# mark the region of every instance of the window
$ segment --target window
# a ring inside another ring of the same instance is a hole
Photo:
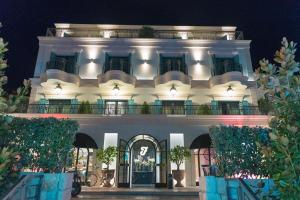
[[[237,56],[225,58],[213,56],[213,67],[212,74],[213,76],[220,75],[221,75],[228,72],[237,71],[242,72],[242,68],[240,64],[239,63],[239,59],[238,54]]]
[[[126,114],[127,109],[128,105],[127,107],[127,101],[110,100],[106,100],[108,101],[105,101],[105,114],[108,115],[119,115]]]
[[[124,72],[128,74],[131,74],[130,63],[130,53],[129,56],[111,56],[106,53],[104,68],[103,73],[104,73],[111,70],[119,70]]]
[[[77,63],[78,53],[76,53],[73,55],[56,55],[56,54],[52,52],[50,57],[50,61],[47,64],[47,69],[56,69],[67,72],[68,73],[74,74],[78,74],[78,68]]]
[[[184,55],[180,57],[167,57],[160,55],[160,75],[161,75],[167,72],[172,71],[180,71],[186,74],[187,74],[187,70],[185,62],[185,55]]]
[[[163,114],[169,114],[184,115],[185,113],[184,101],[162,101],[163,110]]]
[[[220,112],[221,110],[221,114],[226,115],[231,115],[240,114],[240,106],[239,101],[219,101],[218,103],[219,107],[218,105]]]

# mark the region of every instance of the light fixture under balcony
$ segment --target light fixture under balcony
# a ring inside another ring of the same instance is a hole
[[[112,33],[112,31],[104,31],[103,36],[105,38],[110,38]]]
[[[234,92],[234,89],[233,91],[232,86],[228,86],[227,93],[229,96],[232,96]]]
[[[177,95],[177,91],[174,85],[173,84],[170,90],[170,95],[172,96],[176,96]]]
[[[181,39],[185,40],[188,39],[188,32],[180,32],[178,33],[181,38]]]
[[[54,88],[55,94],[60,95],[62,92],[62,88],[60,84],[61,83],[57,83],[56,87]]]
[[[120,89],[118,85],[116,83],[113,89],[113,94],[116,96],[118,96],[120,91]]]

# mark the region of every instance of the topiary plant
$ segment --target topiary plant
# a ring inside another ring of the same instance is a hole
[[[148,102],[144,102],[141,108],[141,114],[150,114],[150,106],[146,103]]]
[[[197,114],[200,115],[208,115],[212,114],[210,107],[208,105],[204,104],[205,105],[200,105],[197,110]]]
[[[189,150],[185,147],[177,145],[178,146],[176,146],[170,150],[169,154],[169,158],[171,162],[175,163],[177,167],[177,170],[180,170],[180,166],[184,161],[185,159],[190,158],[191,154]]]
[[[109,170],[109,166],[113,161],[117,155],[118,151],[117,153],[117,148],[113,146],[110,146],[105,149],[101,148],[97,150],[96,155],[97,160],[104,163],[105,165],[106,163],[107,169],[108,170]]]

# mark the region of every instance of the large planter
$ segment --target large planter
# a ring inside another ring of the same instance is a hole
[[[71,195],[73,178],[73,173],[24,173],[24,172],[20,175],[33,174],[42,175],[42,182],[40,190],[40,200],[47,200],[51,199],[60,200],[69,200],[71,199]],[[30,187],[32,185],[36,185],[37,179],[32,179],[28,184],[28,185],[31,189],[30,189],[29,193],[34,194],[38,193],[36,192],[38,191],[33,191],[39,189],[35,187]]]
[[[183,170],[172,170],[172,173],[173,177],[176,181],[175,187],[183,187],[182,183],[181,183],[184,178],[185,174],[185,171]]]
[[[116,170],[102,170],[102,174],[104,178],[104,185],[102,186],[106,187],[110,187],[112,186],[111,181],[114,177],[115,171]]]

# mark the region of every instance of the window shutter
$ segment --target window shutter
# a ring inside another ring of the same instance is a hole
[[[159,54],[159,63],[160,61],[159,68],[159,73],[161,76],[164,72],[163,71],[163,58],[162,54]]]
[[[128,62],[124,62],[126,63],[126,73],[131,74],[133,74],[131,66],[131,53],[129,53],[128,58]]]
[[[185,114],[188,115],[192,115],[193,113],[192,100],[187,100],[184,102],[185,108]]]
[[[162,114],[162,101],[160,100],[155,100],[154,103],[154,112],[152,113],[157,114]]]
[[[105,58],[104,65],[103,69],[104,68],[102,73],[104,73],[110,70],[108,69],[110,68],[109,65],[109,57],[108,53],[105,53]]]
[[[212,114],[214,115],[218,115],[220,111],[219,110],[218,101],[212,100],[211,102],[211,106]]]
[[[211,55],[213,65],[211,69],[211,73],[213,77],[214,76],[216,75],[216,70],[217,66],[216,61],[216,57],[214,53],[212,56]]]
[[[49,104],[49,100],[44,98],[42,98],[39,100],[38,113],[47,113]]]
[[[50,61],[55,61],[56,59],[56,54],[53,52],[51,52],[50,57]]]
[[[235,57],[233,58],[235,70],[233,71],[238,71],[242,72],[242,70],[239,59],[239,55],[235,55],[237,56],[233,56]]]
[[[188,68],[186,66],[185,58],[185,54],[183,54],[182,59],[182,67],[181,65],[182,71],[183,73],[188,74]]]
[[[128,100],[128,114],[135,114],[136,108],[135,103],[133,99],[129,99],[131,100]]]
[[[96,104],[97,110],[97,114],[104,114],[105,106],[104,108],[105,104],[105,100],[101,99],[97,99]]]
[[[242,110],[241,108],[242,113],[240,114],[249,115],[250,113],[250,106],[248,101],[244,100],[241,102],[242,106]]]
[[[72,111],[70,113],[74,114],[78,113],[79,103],[78,99],[74,98],[75,99],[71,99],[71,107],[70,111]]]

